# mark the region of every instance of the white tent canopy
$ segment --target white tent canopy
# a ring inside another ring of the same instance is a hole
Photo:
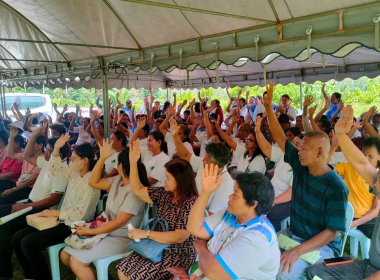
[[[103,82],[107,72],[109,87],[147,87],[150,83],[154,87],[198,87],[221,86],[229,82],[238,85],[263,85],[266,80],[272,79],[280,83],[336,79],[357,78],[364,75],[374,77],[379,75],[379,27],[380,1],[376,0],[209,0],[80,0],[0,0],[0,74],[4,84],[9,87],[18,85],[57,87],[101,87],[103,69]]]

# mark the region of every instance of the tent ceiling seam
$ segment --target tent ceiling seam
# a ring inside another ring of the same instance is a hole
[[[236,18],[246,20],[247,20],[270,23],[274,23],[274,21],[263,19],[244,16],[237,15],[233,14],[219,12],[213,11],[194,8],[183,6],[174,5],[157,2],[148,1],[142,0],[122,0],[122,1],[134,3],[139,4],[154,6],[163,8],[176,9],[192,12],[199,13],[214,15],[218,16]]]
[[[201,38],[202,36],[199,32],[193,25],[181,9],[180,11],[181,13],[186,20],[190,25],[197,33]],[[179,6],[178,5],[175,1],[176,0],[172,0],[175,4],[175,5]]]
[[[33,31],[35,31],[44,37],[49,41],[52,42],[52,40],[39,28],[31,21],[26,17],[19,12],[11,6],[6,3],[2,0],[0,2],[0,4],[1,4],[9,11],[19,17],[20,17],[21,20],[25,21],[27,25],[33,29],[36,29]],[[54,47],[57,51],[63,58],[66,62],[69,62],[65,55],[62,52],[56,45],[53,45]]]
[[[134,41],[138,48],[139,49],[141,49],[141,45],[139,43],[136,38],[126,24],[121,18],[119,15],[113,8],[109,3],[107,0],[102,0],[105,5],[106,5],[119,21],[123,26],[125,29],[129,34]]]
[[[268,2],[270,6],[277,21],[278,22],[280,22],[279,17],[276,10],[274,5],[272,1],[273,0],[268,0]]]
[[[14,60],[17,61],[17,62],[23,69],[24,70],[26,71],[26,69],[24,65],[9,51],[2,45],[0,43],[1,48],[5,50],[11,57],[13,57]]]

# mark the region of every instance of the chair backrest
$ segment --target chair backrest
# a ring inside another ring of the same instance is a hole
[[[62,197],[57,207],[57,210],[60,210],[64,200],[66,192],[65,192]]]
[[[140,229],[144,229],[144,227],[146,223],[149,219],[149,210],[152,205],[147,203],[144,210],[144,214],[143,219],[140,226]]]
[[[344,249],[347,237],[350,230],[351,225],[353,220],[354,214],[354,210],[352,205],[348,201],[347,205],[346,214],[346,230],[345,230],[342,242],[342,246],[340,254],[341,257],[343,254]]]

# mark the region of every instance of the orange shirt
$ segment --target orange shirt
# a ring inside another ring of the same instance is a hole
[[[353,167],[350,163],[346,162],[344,163],[336,164],[335,169],[338,174],[343,177],[349,191],[348,201],[351,203],[354,209],[354,218],[360,218],[370,211],[373,207],[375,196],[369,192],[369,185],[365,181]]]

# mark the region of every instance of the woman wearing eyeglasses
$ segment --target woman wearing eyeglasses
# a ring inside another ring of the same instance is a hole
[[[233,151],[233,156],[236,157],[237,163],[237,172],[249,173],[257,171],[265,175],[266,169],[265,161],[261,150],[257,143],[256,138],[255,132],[252,130],[249,131],[248,135],[245,139],[245,144],[239,144],[234,141],[231,137],[222,130],[218,122],[217,122],[215,126],[219,134],[226,143]]]

